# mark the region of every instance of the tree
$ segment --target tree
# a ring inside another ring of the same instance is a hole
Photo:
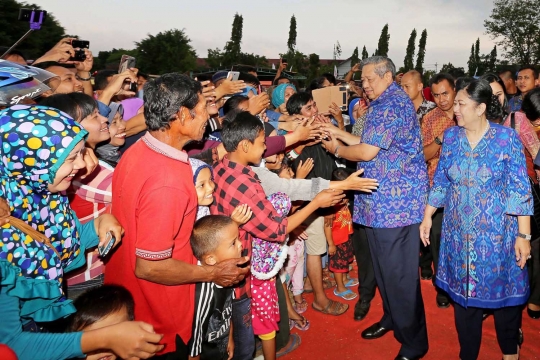
[[[471,53],[468,62],[467,61],[468,67],[468,72],[469,76],[474,76],[475,73],[477,68],[476,60],[475,55],[475,50],[474,43],[471,47]]]
[[[137,66],[149,73],[154,74],[161,74],[171,72],[184,72],[196,69],[196,63],[197,55],[190,43],[191,40],[186,35],[183,30],[174,29],[163,32],[161,32],[154,36],[149,34],[148,37],[136,43],[138,53]]]
[[[236,13],[233,21],[230,41],[226,43],[223,54],[223,64],[221,65],[228,67],[238,63],[241,55],[241,46],[243,27],[243,16]]]
[[[475,62],[478,68],[481,65],[482,61],[481,62],[480,47],[480,41],[478,37],[477,40],[475,44],[474,54]]]
[[[384,56],[388,56],[390,36],[388,30],[388,24],[386,24],[383,28],[380,36],[377,49],[375,51],[375,55]]]
[[[362,51],[362,60],[363,60],[369,57],[369,55],[366,49],[365,44]]]
[[[65,30],[52,13],[48,13],[44,22],[40,30],[34,32],[20,44],[15,48],[22,52],[29,59],[36,59],[49,50],[65,36]],[[20,3],[14,0],[0,0],[0,44],[9,47],[22,37],[30,28],[28,22],[18,21],[19,8],[32,8],[38,10],[42,9],[38,5],[34,4]]]
[[[319,55],[313,53],[309,55],[309,66],[307,75],[307,79],[308,83],[319,76],[320,60]]]
[[[406,54],[404,60],[404,72],[406,72],[413,69],[414,67],[415,44],[415,43],[417,35],[416,29],[412,29],[414,30],[411,32],[406,51]]]
[[[352,55],[351,56],[351,66],[355,65],[355,64],[359,63],[359,53],[358,48],[357,46],[354,50]]]
[[[452,65],[454,64],[449,63],[443,65],[440,72],[443,73],[447,73],[451,75],[455,78],[461,77],[465,76],[465,72],[464,68],[460,67],[457,68]]]
[[[484,21],[484,26],[487,32],[505,52],[504,57],[509,60],[524,65],[533,65],[540,61],[540,11],[540,0],[495,0],[493,9],[489,19]]]
[[[495,45],[489,55],[488,61],[487,63],[486,70],[490,72],[494,72],[496,71],[497,55],[497,50],[496,45]]]
[[[296,29],[296,19],[294,15],[295,14],[293,14],[290,21],[290,25],[288,42],[287,43],[288,51],[290,54],[294,53],[296,45],[297,32]]]
[[[338,40],[334,47],[334,60],[339,59],[341,57],[342,51],[341,46]]]
[[[425,58],[426,47],[427,41],[427,31],[425,28],[422,32],[421,37],[419,42],[419,46],[418,51],[416,64],[415,68],[418,72],[423,73],[423,65]]]

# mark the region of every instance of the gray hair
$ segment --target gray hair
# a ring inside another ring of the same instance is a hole
[[[392,79],[395,79],[396,73],[396,68],[393,62],[390,58],[383,56],[372,56],[361,61],[361,65],[362,69],[365,65],[372,64],[376,66],[374,70],[377,75],[381,78],[388,72],[390,72],[392,76]]]

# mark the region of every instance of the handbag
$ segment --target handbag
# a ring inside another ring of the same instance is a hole
[[[43,234],[39,232],[25,222],[12,216],[9,216],[9,224],[14,227],[21,231],[35,240],[49,247],[55,252],[59,259],[61,259],[61,256],[57,250],[52,244],[49,238],[48,238]]]

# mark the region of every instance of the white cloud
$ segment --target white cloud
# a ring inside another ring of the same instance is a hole
[[[134,48],[134,42],[143,38],[149,33],[153,34],[173,28],[185,29],[199,57],[206,57],[208,48],[222,48],[230,36],[231,26],[235,12],[242,14],[244,19],[242,51],[274,58],[286,49],[290,17],[294,13],[297,19],[297,49],[305,53],[317,53],[322,58],[332,58],[333,43],[339,40],[343,51],[342,58],[348,58],[356,45],[361,49],[365,45],[370,54],[375,50],[382,27],[388,22],[390,33],[390,55],[398,67],[402,65],[409,36],[414,27],[418,31],[417,43],[422,29],[427,28],[428,36],[425,64],[427,68],[433,68],[435,63],[441,64],[451,62],[456,66],[466,66],[471,44],[480,36],[482,53],[488,53],[493,46],[493,42],[484,33],[483,20],[489,17],[493,5],[492,0],[336,0],[331,2],[324,0],[280,0],[247,2],[239,0],[220,1],[214,0],[201,1],[171,0],[94,0],[83,9],[66,0],[39,0],[40,7],[54,14],[69,34],[74,34],[91,41],[91,49],[96,52],[113,48]]]

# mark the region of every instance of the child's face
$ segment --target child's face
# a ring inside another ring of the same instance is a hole
[[[252,145],[250,142],[249,157],[250,158],[248,162],[252,164],[258,164],[261,162],[264,151],[265,153],[266,147],[265,135],[264,131],[261,131]]]
[[[122,309],[105,317],[90,325],[82,329],[82,331],[87,331],[94,330],[121,323],[125,321],[129,321],[129,315],[125,306]],[[88,360],[113,360],[117,358],[113,353],[107,352],[94,352],[88,354],[86,358]]]
[[[195,186],[198,199],[198,205],[208,206],[212,204],[214,199],[213,197],[213,193],[215,189],[215,184],[212,180],[212,174],[209,168],[204,168],[200,170],[196,180]]]
[[[279,174],[279,177],[282,178],[289,179],[293,179],[294,177],[294,171],[289,167],[287,166],[283,166]]]
[[[117,147],[124,145],[125,141],[126,133],[125,131],[126,127],[125,122],[122,118],[121,114],[117,112],[114,117],[109,127],[110,136],[111,136],[110,144]]]
[[[84,169],[86,165],[84,159],[84,142],[80,141],[69,154],[64,162],[57,171],[53,183],[48,184],[48,190],[53,193],[55,193],[67,190],[71,185],[72,180],[79,170]]]
[[[218,246],[212,253],[207,255],[207,262],[209,265],[213,265],[222,261],[235,258],[240,258],[242,254],[243,247],[239,237],[238,225],[233,222],[220,230],[221,239]]]

